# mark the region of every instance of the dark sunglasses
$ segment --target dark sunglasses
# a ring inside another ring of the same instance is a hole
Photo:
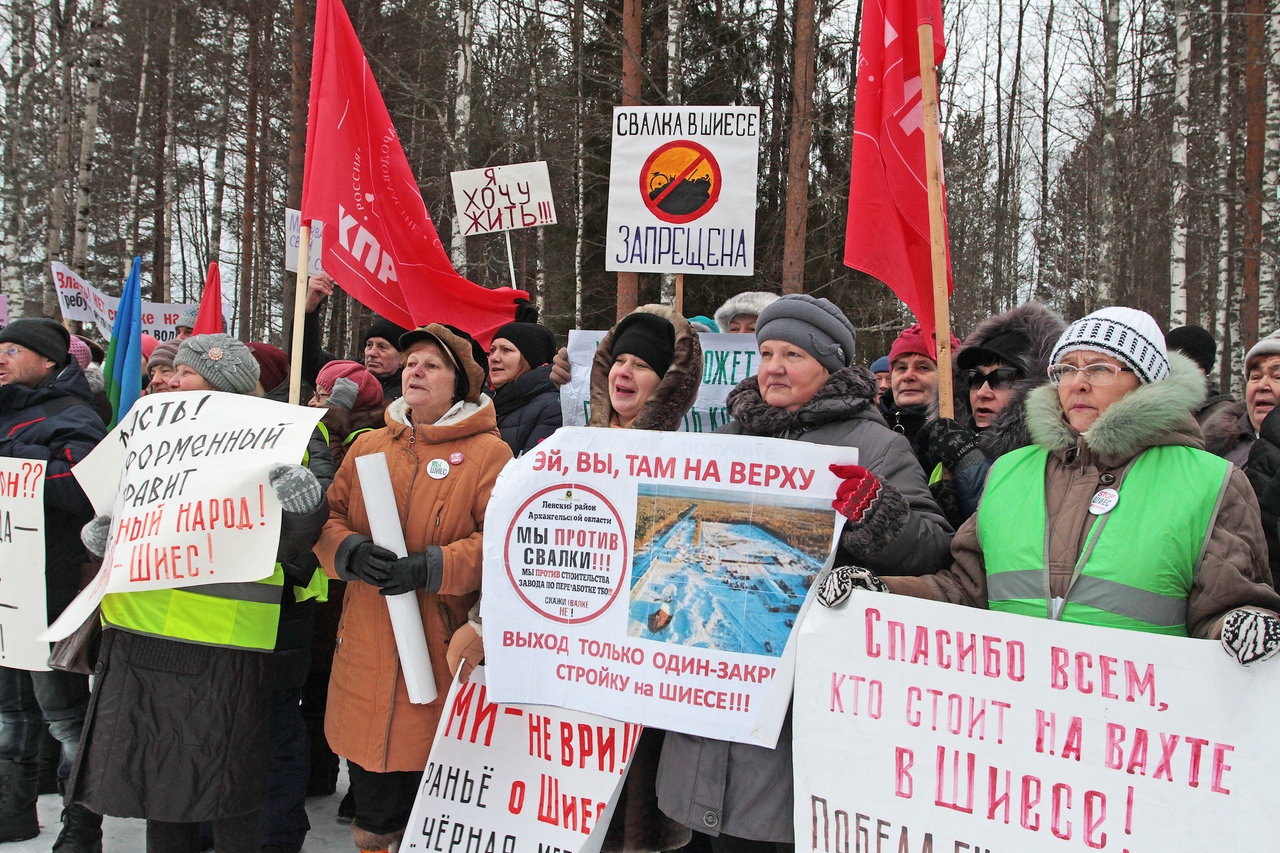
[[[1018,378],[1018,369],[1011,367],[1000,367],[985,373],[977,369],[966,370],[966,380],[971,391],[979,389],[984,383],[988,384],[992,391],[998,391],[1011,388]]]

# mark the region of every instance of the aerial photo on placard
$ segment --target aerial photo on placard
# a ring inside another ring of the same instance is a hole
[[[732,491],[642,484],[638,490],[628,635],[692,647],[780,657],[806,595],[833,546],[835,517],[828,500],[767,497]]]

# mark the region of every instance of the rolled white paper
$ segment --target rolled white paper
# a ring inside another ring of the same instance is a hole
[[[416,704],[427,704],[437,700],[438,693],[430,660],[416,592],[385,596],[410,701]],[[377,545],[392,551],[400,557],[408,556],[385,454],[375,453],[356,457],[356,467],[362,490],[366,515],[369,521],[371,537]]]

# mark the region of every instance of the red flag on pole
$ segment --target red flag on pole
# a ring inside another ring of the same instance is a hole
[[[918,29],[921,22],[933,22],[935,61],[940,63],[944,54],[940,0],[865,0],[858,65],[845,264],[881,279],[911,310],[924,328],[926,340],[932,341],[935,325],[932,279],[928,197],[925,160]],[[947,265],[948,293],[953,287],[948,248]]]
[[[210,263],[199,307],[195,324],[192,331],[193,335],[220,333],[224,331],[224,320],[222,310],[220,271],[219,265],[216,261]]]
[[[422,197],[368,63],[341,0],[318,0],[313,58],[301,217],[303,222],[323,221],[322,266],[348,293],[389,320],[406,327],[442,321],[460,327],[487,346],[494,330],[514,318],[515,300],[529,298],[526,292],[509,288],[487,289],[466,280],[453,268],[423,202]]]

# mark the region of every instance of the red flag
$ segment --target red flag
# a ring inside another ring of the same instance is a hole
[[[935,62],[941,62],[945,51],[940,0],[865,0],[859,52],[845,264],[879,278],[911,309],[931,341],[935,329],[928,201],[925,160],[918,29],[921,23],[933,23]],[[947,266],[948,292],[953,286],[948,245]]]
[[[215,261],[210,263],[192,335],[219,333],[224,332],[224,321],[222,309],[220,274],[219,264]]]
[[[323,221],[322,266],[350,295],[388,319],[406,328],[438,321],[461,327],[486,346],[497,327],[513,319],[516,299],[528,299],[526,292],[508,288],[484,289],[456,273],[437,234],[365,56],[341,0],[318,0],[310,95],[307,145],[301,214],[303,222]]]

